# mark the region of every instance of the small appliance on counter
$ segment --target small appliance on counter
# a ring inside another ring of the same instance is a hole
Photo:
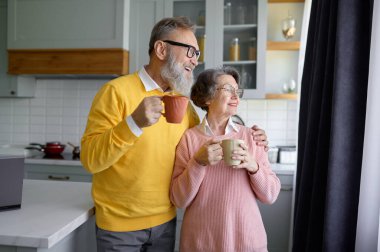
[[[0,211],[10,210],[17,209],[21,208],[22,192],[23,187],[24,169],[24,156],[0,156]]]
[[[295,164],[297,160],[297,157],[296,146],[277,146],[273,147],[270,147],[268,153],[268,158],[270,163],[290,164]]]
[[[279,148],[279,153],[278,162],[284,164],[295,164],[297,160],[297,157],[296,146],[278,146]]]
[[[278,163],[278,156],[279,148],[277,147],[270,147],[268,153],[268,158],[270,163]]]

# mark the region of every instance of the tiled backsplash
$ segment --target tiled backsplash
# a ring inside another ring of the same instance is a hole
[[[0,144],[27,144],[31,142],[44,143],[50,141],[61,141],[63,144],[69,141],[75,144],[79,144],[86,125],[87,117],[93,98],[97,91],[107,80],[89,80],[77,79],[73,80],[61,79],[56,80],[50,79],[39,79],[37,82],[36,97],[32,98],[0,98]],[[284,100],[242,100],[239,106],[238,113],[245,122],[247,126],[258,125],[266,131],[271,146],[295,144],[297,136],[297,102]]]

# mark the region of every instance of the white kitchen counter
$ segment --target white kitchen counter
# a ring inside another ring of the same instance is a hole
[[[0,212],[0,252],[3,245],[22,247],[45,248],[51,248],[93,217],[94,213],[94,209],[91,194],[91,183],[77,182],[65,182],[34,180],[24,180],[21,209]],[[80,242],[88,242],[84,240]]]
[[[82,166],[80,160],[69,160],[51,159],[43,159],[41,158],[39,159],[27,157],[26,159],[25,157],[25,163],[28,164],[35,164],[54,165],[59,165],[76,166]]]
[[[78,160],[69,160],[49,159],[41,159],[43,158],[38,159],[34,158],[26,158],[25,161],[26,164],[34,164],[51,165],[78,166],[82,166],[81,162]],[[277,174],[290,175],[294,174],[296,168],[296,164],[286,164],[275,163],[271,164],[271,166],[272,170]]]
[[[271,165],[271,169],[278,175],[293,175],[295,172],[296,168],[296,164],[288,164],[272,163]]]

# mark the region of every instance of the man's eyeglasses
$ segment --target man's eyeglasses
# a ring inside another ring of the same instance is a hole
[[[187,53],[187,57],[190,58],[194,57],[195,54],[197,60],[199,59],[201,52],[198,50],[193,46],[186,44],[170,40],[164,40],[163,42],[169,43],[171,45],[179,46],[188,48]]]
[[[240,98],[242,98],[244,93],[244,89],[236,89],[231,86],[226,86],[224,87],[215,89],[218,90],[223,90],[230,93],[231,96],[235,95],[239,97]]]

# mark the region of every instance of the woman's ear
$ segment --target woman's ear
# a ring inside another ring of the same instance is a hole
[[[166,48],[165,42],[161,41],[162,40],[157,40],[154,45],[154,50],[157,57],[161,60],[165,60],[166,58],[167,50],[167,46]]]

